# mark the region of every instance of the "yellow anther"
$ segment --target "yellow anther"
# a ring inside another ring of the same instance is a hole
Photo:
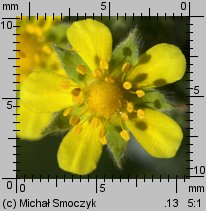
[[[82,93],[81,91],[80,94],[77,96],[73,95],[72,98],[73,103],[78,105],[82,105],[80,104],[84,103],[84,99],[85,99],[83,94]]]
[[[131,68],[131,64],[126,62],[126,64],[125,62],[122,66],[122,72],[128,72]]]
[[[91,122],[91,126],[94,128],[97,128],[99,126],[100,122],[100,120],[98,118],[94,117]]]
[[[75,126],[73,125],[77,125],[80,121],[80,118],[77,116],[71,116],[70,120],[69,121],[70,125]]]
[[[46,54],[48,55],[52,53],[52,51],[50,47],[48,46],[50,45],[45,45],[42,47],[42,51]]]
[[[87,71],[84,65],[79,64],[78,66],[77,64],[76,71],[82,75],[84,75],[88,72]]]
[[[100,139],[100,142],[103,144],[101,145],[106,145],[107,143],[107,139],[105,135],[104,137]]]
[[[81,89],[80,88],[76,88],[72,90],[71,93],[73,96],[79,96],[79,95],[81,91]]]
[[[132,102],[128,102],[127,105],[127,110],[130,114],[131,113],[134,111],[134,104]]]
[[[30,34],[34,34],[39,37],[42,36],[43,31],[40,27],[32,25],[33,24],[28,24],[26,27],[26,32]]]
[[[136,93],[136,95],[140,98],[144,96],[145,94],[146,93],[142,90],[137,90]]]
[[[66,81],[62,81],[60,85],[61,90],[65,90],[63,91],[69,90],[71,86],[70,82]]]
[[[100,69],[104,70],[108,70],[109,66],[108,62],[104,60],[100,60]]]
[[[95,69],[93,73],[93,74],[95,78],[103,76],[102,75],[102,73],[100,69]]]
[[[78,124],[74,126],[73,131],[75,135],[78,135],[82,130],[82,126],[79,124]]]
[[[132,83],[127,81],[123,83],[123,85],[124,89],[128,90],[132,88]]]
[[[120,135],[125,141],[129,141],[130,140],[130,136],[128,132],[126,130],[122,130],[120,133]]]
[[[106,134],[106,131],[104,127],[102,128],[101,129],[99,134],[100,138],[104,138]]]
[[[72,109],[73,108],[69,107],[68,108],[64,110],[63,115],[65,117],[69,115],[71,113]]]
[[[105,81],[109,83],[114,83],[114,79],[110,77],[105,77]]]
[[[34,55],[35,62],[38,64],[40,64],[40,60],[41,62],[40,57],[37,53]]]
[[[144,110],[140,109],[138,109],[137,112],[137,116],[139,119],[143,119],[145,117],[145,113]]]
[[[121,118],[125,121],[129,120],[128,119],[128,115],[127,114],[123,112],[121,115]]]

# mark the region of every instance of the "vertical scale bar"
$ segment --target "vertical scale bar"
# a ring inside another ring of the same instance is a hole
[[[17,175],[19,170],[17,168],[17,157],[18,153],[17,151],[17,147],[16,148],[15,159],[16,163],[15,164],[16,180],[16,194],[17,192],[17,187],[18,179],[18,175]],[[14,93],[16,94],[15,108],[15,112],[17,115],[18,107],[17,108],[18,105],[17,93],[19,92]],[[16,147],[17,145],[17,123],[14,123],[15,127],[15,135],[16,139],[15,141]],[[20,35],[16,35],[16,40],[15,48],[16,50],[19,49],[20,51],[20,47],[16,44],[18,43],[18,38],[17,36],[21,36]],[[20,67],[16,67],[21,65],[17,65],[17,60],[16,61],[16,65],[15,70],[16,74],[19,74],[20,76],[20,72],[18,71],[16,71],[18,70],[16,69]],[[20,25],[17,29],[16,27],[16,34],[20,34],[19,31],[19,29]],[[18,90],[20,86],[19,84],[19,87],[17,83],[15,85],[15,89]],[[20,58],[20,56],[18,52],[16,52],[16,59],[19,55],[19,60]],[[15,116],[15,122],[18,122],[17,119],[18,116]],[[17,76],[15,76],[15,82],[18,82],[17,80]],[[18,25],[18,20],[16,20],[16,25]],[[21,41],[19,38],[19,45]]]
[[[30,19],[30,1],[29,3],[29,21]]]
[[[110,21],[110,16],[111,8],[110,1],[109,3],[109,19]]]
[[[175,183],[175,193],[178,193],[178,179],[176,174]]]
[[[15,154],[16,154],[15,158],[15,162],[17,162],[17,148],[15,148]],[[16,75],[17,74],[19,74],[19,72],[17,72],[17,68],[18,67],[14,67]],[[17,43],[18,41],[17,35],[16,34],[15,39]],[[15,182],[16,186],[16,194],[17,192],[17,179],[16,179],[16,184]],[[15,55],[16,53],[15,57],[17,58],[18,57],[18,53],[16,51]],[[18,28],[16,28],[15,33],[18,34]],[[17,89],[18,85],[16,83],[15,86],[16,91],[18,88]],[[16,50],[20,48],[17,48],[17,44],[16,42],[15,47]],[[15,169],[17,169],[17,163],[13,164],[15,165]],[[17,113],[17,107],[15,107],[15,113]],[[15,116],[15,122],[17,122],[17,116]],[[17,147],[17,140],[15,140],[15,144]],[[18,21],[16,19],[16,25],[18,25]],[[18,77],[15,77],[14,81],[17,82],[16,78]],[[17,106],[17,101],[16,99],[15,106]],[[15,97],[17,97],[17,91],[15,94]],[[17,129],[16,124],[14,124],[15,128],[16,129]],[[17,139],[17,135],[15,131],[15,136]],[[16,174],[16,178],[17,178],[17,171],[15,172]],[[16,63],[15,65],[17,66],[17,61],[16,59]]]
[[[191,23],[190,14],[191,16],[190,1],[189,3],[189,18],[188,16],[189,20],[189,31],[190,33],[191,29],[190,24]],[[190,43],[191,34],[189,33],[189,55],[190,55],[192,55],[191,54],[191,41]],[[189,168],[192,168],[191,167],[191,154],[189,153]],[[188,72],[189,76],[189,79],[191,79],[191,65],[190,66],[189,64],[189,73]],[[191,100],[189,97],[189,111],[191,111]],[[192,128],[191,127],[191,123],[189,120],[188,125],[189,123],[189,128]],[[189,57],[189,63],[190,65],[191,64],[191,61],[190,56]],[[191,81],[189,81],[189,87],[191,88]],[[191,145],[189,145],[189,151],[190,153],[191,149]],[[189,113],[189,119],[191,119],[191,113]],[[191,134],[191,130],[189,129],[189,136],[190,136]],[[189,142],[190,144],[191,142],[191,138],[189,137]],[[192,170],[190,169],[189,172],[189,175],[191,175],[190,171]],[[189,89],[189,94],[190,96],[190,91],[191,89]]]
[[[190,126],[191,124],[189,120],[191,119],[191,109],[190,96],[188,99],[187,95],[191,95],[190,94],[191,86],[191,74],[190,68],[191,70],[190,63],[190,57],[191,53],[190,42],[190,33],[187,32],[190,32],[190,4],[188,5],[187,3],[188,7],[188,16],[183,16],[185,18],[189,18],[187,19],[186,20],[186,42],[188,42],[189,46],[187,50],[187,67],[188,71],[186,71],[186,74],[188,74],[188,76],[186,79],[186,88],[185,94],[186,92],[186,106],[189,107],[189,111],[186,111],[186,124],[187,124],[185,129],[186,133],[186,144],[185,142],[186,152],[186,171],[187,173],[189,168],[189,174],[190,176],[190,171],[191,161],[190,157],[191,143],[191,135]],[[181,9],[184,10],[186,9],[186,6],[183,8],[181,5]],[[181,18],[182,20],[182,12],[181,14]],[[184,4],[186,5],[186,3]],[[188,93],[189,91],[189,94]],[[186,176],[187,178],[187,175]]]

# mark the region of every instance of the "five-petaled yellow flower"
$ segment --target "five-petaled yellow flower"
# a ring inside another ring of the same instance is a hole
[[[138,58],[137,57],[135,66],[128,62],[126,57],[120,67],[111,65],[112,53],[112,37],[109,29],[103,24],[94,20],[89,19],[75,22],[68,29],[67,36],[72,48],[81,58],[80,63],[75,67],[79,77],[84,80],[74,81],[67,77],[56,74],[52,72],[35,72],[29,75],[22,84],[21,97],[22,102],[36,112],[58,112],[64,109],[63,116],[69,117],[69,122],[73,127],[66,135],[60,145],[57,156],[59,165],[63,170],[77,174],[84,175],[93,171],[96,167],[102,152],[103,145],[109,143],[110,139],[116,139],[112,142],[123,140],[126,144],[130,139],[130,132],[150,155],[157,158],[170,158],[174,157],[181,143],[183,136],[181,129],[175,121],[161,112],[141,105],[141,99],[147,96],[148,90],[178,81],[183,77],[186,67],[186,63],[185,58],[180,49],[173,45],[164,43],[156,45]]]

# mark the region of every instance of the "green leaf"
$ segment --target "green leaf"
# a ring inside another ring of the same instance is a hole
[[[137,99],[137,102],[138,106],[151,108],[154,109],[162,111],[168,111],[174,109],[174,106],[172,104],[163,94],[156,90],[149,90],[151,91],[147,91],[144,97],[140,98]]]
[[[138,43],[137,28],[134,28],[129,34],[127,38],[123,41],[115,48],[113,52],[111,61],[110,63],[111,75],[117,77],[121,74],[121,69],[123,64],[127,62],[131,64],[132,66],[136,65],[138,58]]]
[[[87,66],[84,62],[80,57],[78,54],[77,54],[71,49],[68,50],[60,48],[56,46],[53,46],[54,49],[58,55],[63,66],[66,72],[69,77],[69,78],[78,83],[84,83],[84,80],[88,80],[88,79],[91,75],[91,71],[89,70]],[[87,72],[87,75],[82,75],[76,71],[77,64],[78,65],[82,65],[86,68]]]
[[[67,131],[71,128],[71,125],[69,123],[69,117],[64,117],[63,115],[63,111],[60,112],[56,113],[55,112],[53,119],[53,120],[50,124],[42,133],[42,135],[45,135],[43,136],[53,133],[61,133]]]
[[[121,130],[122,130],[120,126],[115,125],[111,124],[108,124],[106,128],[107,134],[107,136],[106,134],[108,142],[107,145],[113,156],[115,162],[120,169],[122,165],[122,160],[125,154],[125,152],[127,148],[127,142],[121,138],[120,134]]]

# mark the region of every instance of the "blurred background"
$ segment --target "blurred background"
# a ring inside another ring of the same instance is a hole
[[[185,121],[188,116],[185,112],[189,109],[186,105],[188,102],[186,90],[186,87],[189,87],[189,82],[185,82],[189,74],[185,74],[184,78],[180,81],[170,85],[165,86],[160,90],[176,105],[176,110],[168,114],[179,123],[184,133],[184,138],[181,146],[175,158],[171,159],[157,159],[153,158],[143,150],[133,138],[129,143],[126,156],[125,156],[122,169],[118,169],[113,160],[106,146],[104,146],[104,151],[97,168],[90,176],[90,178],[95,178],[97,174],[99,179],[104,177],[109,178],[119,178],[121,173],[121,178],[134,178],[138,175],[138,178],[151,178],[151,177],[158,178],[161,176],[166,179],[170,174],[170,178],[175,178],[178,174],[178,178],[182,178],[186,175],[189,175],[189,171],[185,168],[189,168],[189,162],[185,161],[189,159],[189,146],[185,144],[190,140],[185,136],[189,135],[186,129],[188,123]],[[189,31],[189,26],[185,24],[189,21],[185,18],[175,17],[175,19],[168,17],[165,21],[165,17],[159,17],[158,21],[156,17],[143,17],[135,17],[134,21],[131,17],[127,17],[126,21],[123,17],[119,17],[118,21],[115,16],[108,20],[108,17],[103,17],[102,22],[110,28],[113,36],[113,48],[128,35],[132,28],[137,26],[139,31],[139,42],[140,54],[156,44],[165,42],[176,45],[181,49],[185,56],[189,55],[189,34],[185,32]],[[39,178],[48,178],[46,177],[55,178],[57,174],[59,178],[71,178],[72,175],[63,171],[58,167],[57,160],[57,151],[64,134],[59,135],[50,135],[42,139],[43,140],[33,142],[25,140],[18,141],[19,148],[17,148],[17,153],[21,153],[16,159],[21,163],[17,164],[17,169],[21,169],[18,173],[18,177],[23,178],[25,174],[26,178]],[[65,23],[72,23],[72,21],[76,20],[76,17],[69,21],[67,17],[63,18]],[[68,42],[63,34],[60,42]],[[186,63],[190,63],[188,59]],[[101,18],[94,18],[99,20]],[[74,178],[79,176],[74,176]]]

